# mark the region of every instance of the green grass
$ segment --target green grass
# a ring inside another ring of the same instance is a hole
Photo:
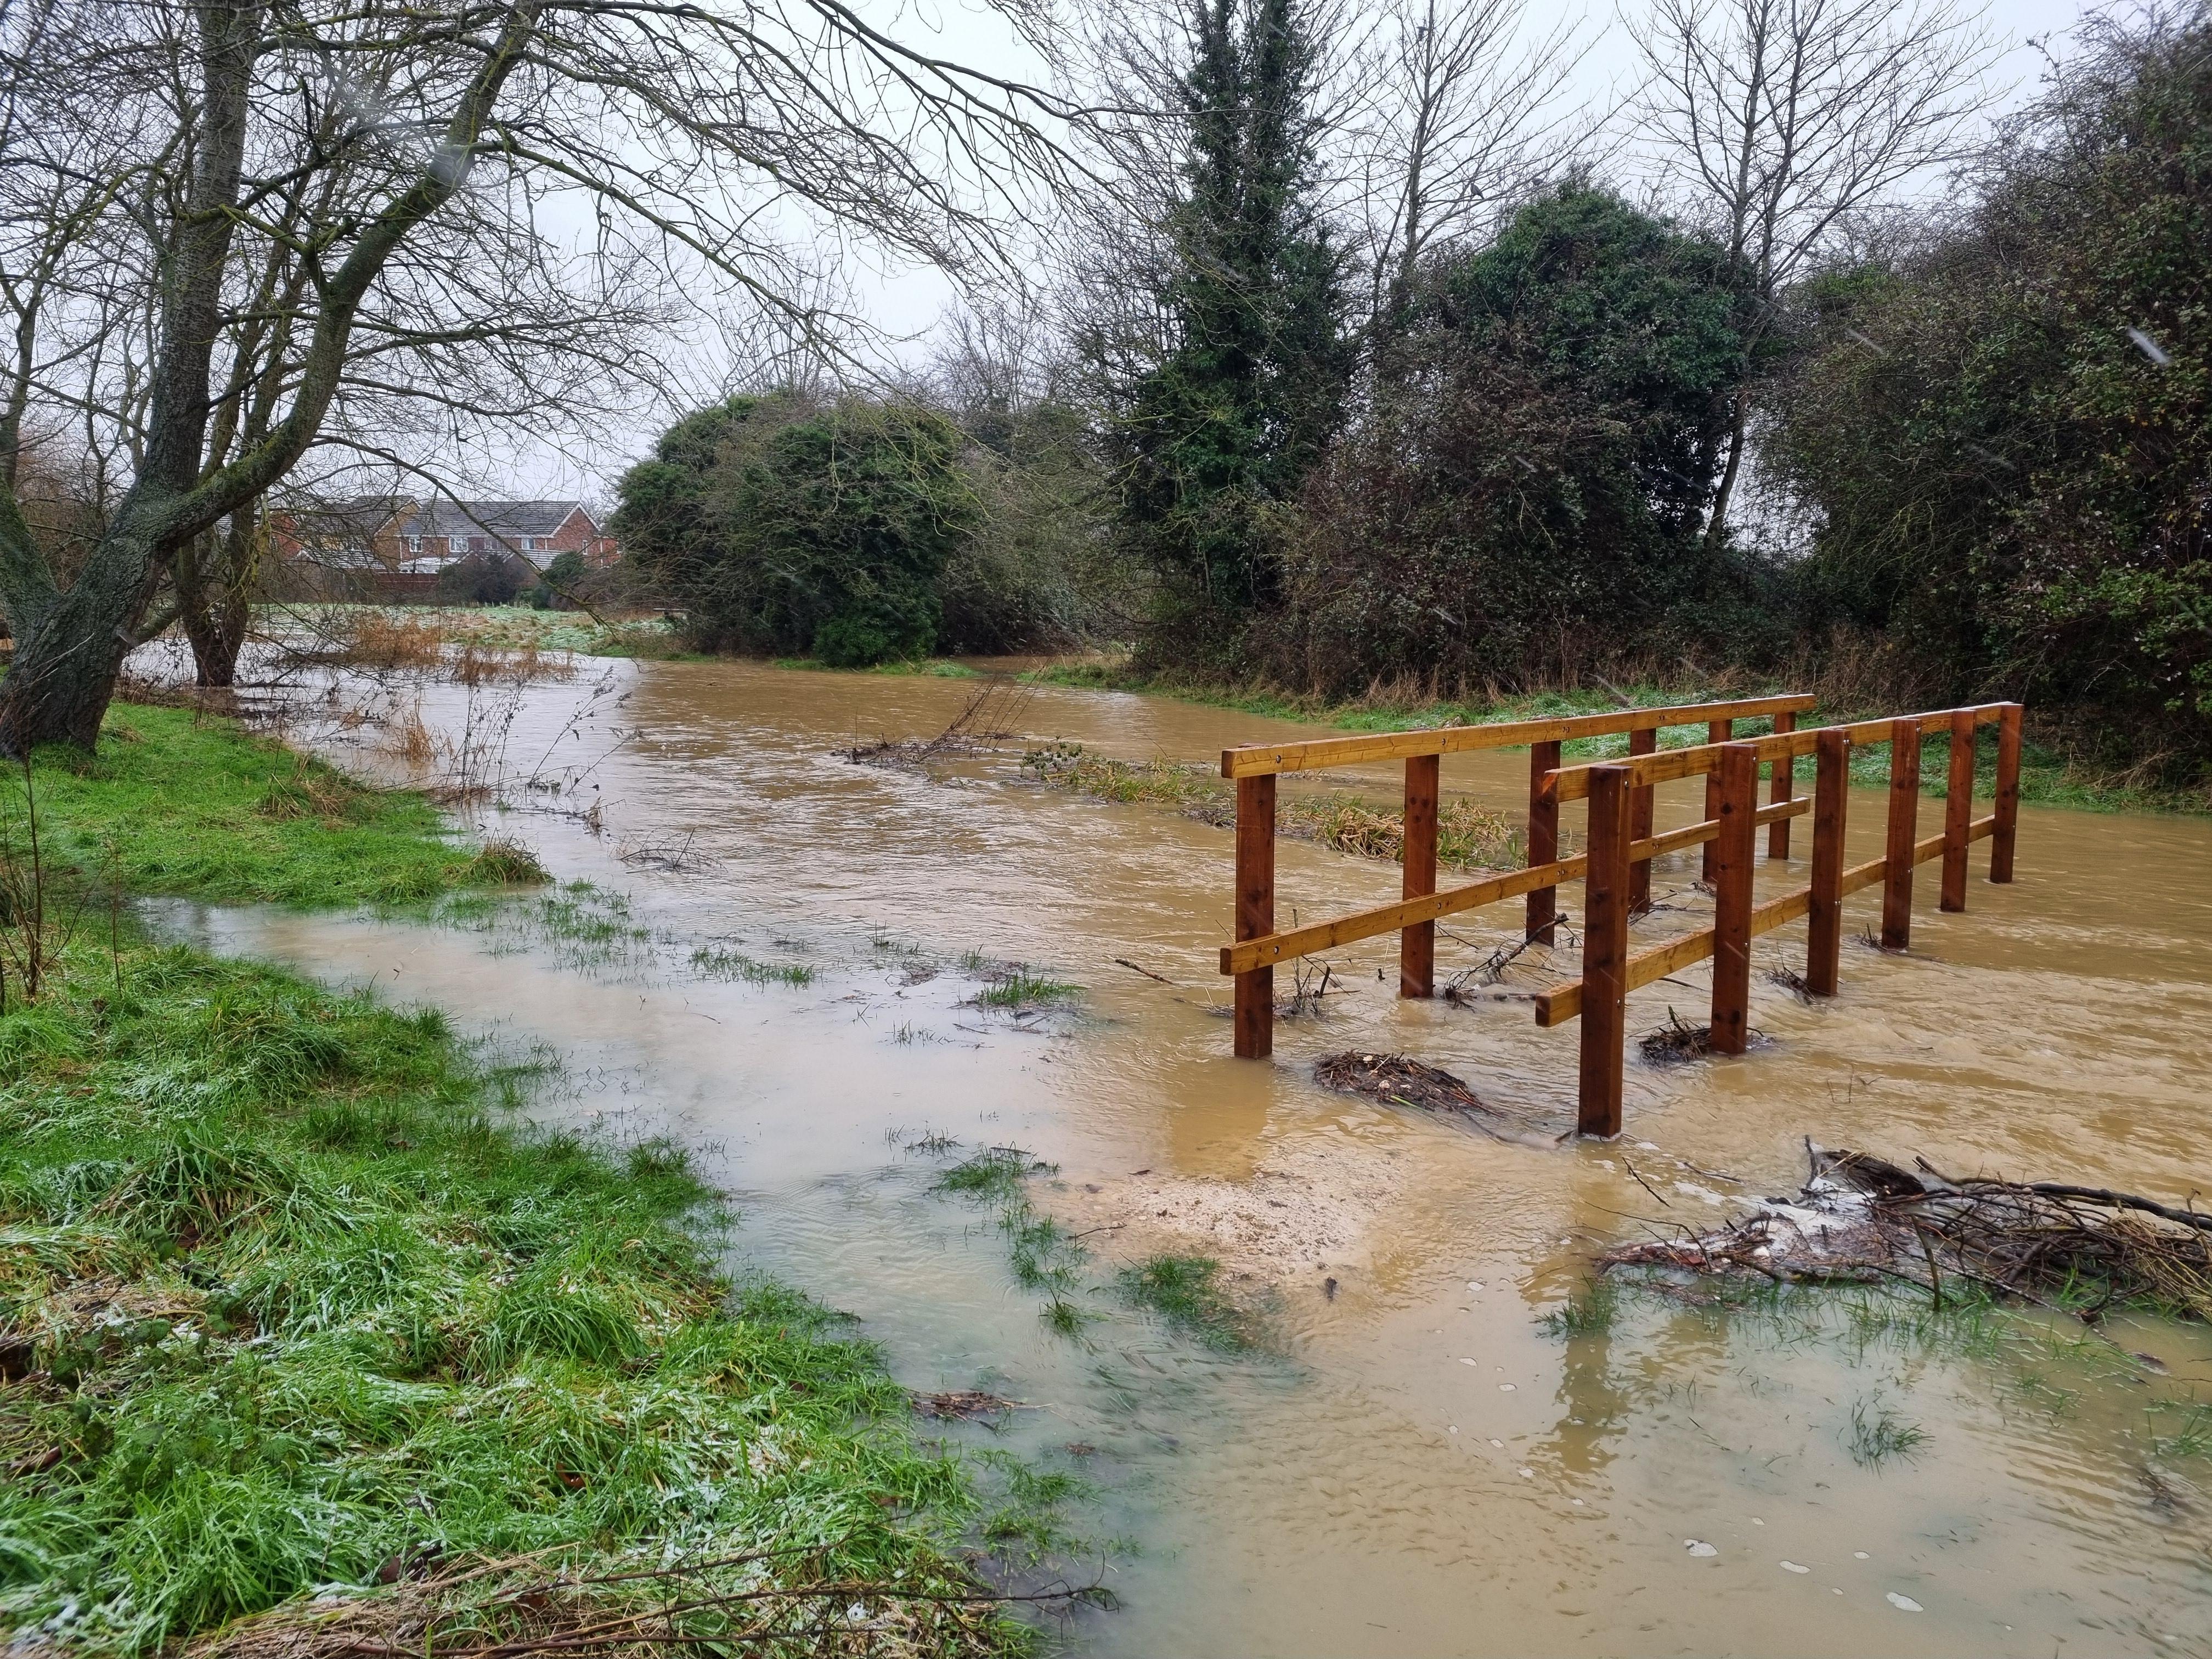
[[[499,1080],[457,1050],[441,1017],[328,994],[273,969],[131,944],[118,964],[81,944],[59,988],[0,1022],[0,1613],[90,1651],[145,1652],[325,1584],[360,1584],[426,1539],[453,1558],[544,1550],[586,1568],[785,1546],[814,1549],[808,1571],[959,1593],[969,1579],[948,1550],[975,1502],[959,1466],[921,1452],[906,1429],[906,1401],[872,1351],[803,1298],[767,1285],[731,1288],[715,1275],[715,1200],[667,1143],[617,1149],[526,1129],[501,1115]],[[915,1604],[920,1651],[998,1651],[1014,1641],[1003,1625]]]
[[[1127,1267],[1117,1276],[1117,1287],[1127,1302],[1158,1315],[1173,1328],[1218,1351],[1231,1352],[1249,1350],[1260,1343],[1261,1331],[1256,1312],[1236,1301],[1222,1283],[1223,1269],[1218,1261],[1203,1256],[1162,1254]]]
[[[1929,1437],[1925,1431],[1878,1399],[1861,1399],[1854,1403],[1845,1447],[1856,1463],[1872,1469],[1895,1459],[1911,1460],[1922,1454]]]
[[[719,946],[702,946],[695,950],[690,959],[692,966],[710,979],[737,981],[763,986],[779,984],[794,988],[809,987],[816,979],[816,969],[810,965],[763,962],[740,952]]]
[[[453,837],[436,809],[419,793],[363,787],[331,767],[246,732],[234,721],[175,708],[119,705],[112,709],[94,757],[58,748],[40,751],[31,780],[47,870],[72,869],[80,879],[133,893],[178,896],[203,900],[328,906],[417,901],[451,890],[546,878],[532,857],[512,843],[495,842],[479,850]],[[13,855],[27,852],[27,799],[21,768],[0,769],[0,823]]]
[[[1481,699],[1331,699],[1297,696],[1265,685],[1212,684],[1176,676],[1136,674],[1123,665],[1089,660],[1032,670],[1023,678],[1043,684],[1141,692],[1280,720],[1322,724],[1358,732],[1618,712],[1623,702],[1609,690],[1544,691]],[[2102,811],[2203,812],[2212,809],[2212,796],[2204,788],[2165,789],[2142,785],[2129,774],[2089,765],[2032,736],[2023,744],[2021,799],[2035,805]],[[1640,708],[1771,695],[1796,689],[1778,681],[1747,688],[1696,689],[1638,683],[1621,685],[1620,695]],[[1944,793],[1948,736],[1923,740],[1923,789],[1938,799]],[[1914,711],[1901,708],[1821,706],[1799,719],[1801,727]],[[1580,762],[1626,755],[1627,738],[1618,735],[1571,742],[1562,746],[1565,757]],[[1869,785],[1887,783],[1889,763],[1887,746],[1854,750],[1853,781]],[[1978,733],[1978,793],[1986,798],[1994,787],[1995,728]],[[1662,747],[1686,746],[1705,740],[1700,727],[1670,728],[1660,734]],[[1738,722],[1738,736],[1761,736],[1771,730],[1771,720],[1756,719]]]
[[[1024,755],[1023,767],[1048,786],[1115,803],[1160,805],[1206,823],[1225,828],[1236,822],[1235,789],[1205,767],[1158,759],[1138,764],[1086,753],[1079,744],[1060,743]],[[1278,799],[1276,819],[1279,836],[1314,841],[1339,851],[1397,861],[1403,858],[1403,815],[1340,793],[1323,796],[1289,795]],[[1504,814],[1454,796],[1438,804],[1437,857],[1444,866],[1463,868],[1514,866],[1525,857],[1525,839]]]
[[[1040,1006],[1072,1000],[1080,995],[1081,987],[1036,974],[1018,964],[1000,969],[971,1001],[979,1007],[1008,1010]]]
[[[1604,1334],[1613,1328],[1619,1310],[1619,1292],[1611,1279],[1594,1277],[1582,1283],[1561,1304],[1541,1316],[1539,1326],[1553,1337],[1569,1339]]]

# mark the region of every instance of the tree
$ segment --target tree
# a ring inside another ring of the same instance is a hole
[[[1402,674],[1447,685],[1535,684],[1698,633],[1689,602],[1701,592],[1695,550],[1730,398],[1746,368],[1747,297],[1723,248],[1639,212],[1605,191],[1570,185],[1524,206],[1491,247],[1435,253],[1416,272],[1401,328],[1401,377],[1384,389],[1318,475],[1306,499],[1308,519],[1295,541],[1289,613],[1270,635],[1276,671],[1294,682],[1334,694]]]
[[[1960,0],[1658,0],[1633,33],[1649,71],[1643,110],[1667,180],[1682,192],[1694,220],[1719,240],[1761,305],[1753,345],[1766,345],[1780,289],[1832,246],[1839,231],[1941,164],[1962,157],[1966,125],[1983,106],[1992,48],[1978,19]],[[1705,556],[1715,568],[1733,495],[1747,455],[1748,388],[1738,392],[1725,440],[1725,457],[1705,524]]]
[[[11,489],[0,491],[0,592],[17,645],[0,697],[0,750],[94,738],[120,663],[180,551],[250,509],[332,437],[374,452],[383,411],[402,403],[496,421],[542,415],[538,386],[639,370],[624,359],[702,272],[763,306],[784,306],[805,262],[763,228],[798,208],[953,266],[990,253],[994,229],[981,207],[1024,168],[1050,162],[1040,96],[903,47],[833,0],[728,0],[673,8],[648,0],[443,0],[273,6],[265,0],[33,0],[0,16],[0,240],[16,350],[0,456],[81,415],[94,430],[91,450],[117,460],[99,540],[68,583],[43,559]]]
[[[937,643],[941,612],[938,586],[947,560],[973,527],[975,502],[960,465],[963,438],[944,418],[912,405],[848,399],[824,407],[797,395],[738,398],[680,421],[624,479],[612,527],[631,556],[679,600],[690,640],[702,648],[811,655],[838,666],[857,666],[927,654]]]
[[[1159,573],[1172,626],[1189,640],[1213,644],[1279,594],[1273,526],[1339,426],[1351,358],[1343,328],[1344,258],[1322,222],[1312,172],[1316,134],[1309,102],[1315,52],[1302,0],[1195,0],[1187,24],[1188,58],[1172,88],[1187,143],[1177,191],[1164,212],[1152,331],[1114,335],[1093,325],[1084,341],[1104,397],[1117,533],[1133,556]]]
[[[2017,696],[2065,717],[2121,762],[2152,761],[2185,778],[2212,761],[2212,353],[2203,325],[2212,295],[2212,16],[2201,6],[2088,29],[2085,50],[2057,70],[2049,92],[2000,134],[1973,198],[1901,255],[1820,274],[1797,295],[1806,340],[1759,432],[1762,457],[1814,531],[1802,574],[1810,624],[1885,633],[1946,697]]]
[[[1382,20],[1381,37],[1364,76],[1369,106],[1357,164],[1370,280],[1369,317],[1377,337],[1389,337],[1403,319],[1418,268],[1433,248],[1474,233],[1484,216],[1525,198],[1557,167],[1570,143],[1547,112],[1582,57],[1578,22],[1563,20],[1516,53],[1512,48],[1528,13],[1525,0],[1472,0],[1455,6],[1434,0],[1395,0]]]

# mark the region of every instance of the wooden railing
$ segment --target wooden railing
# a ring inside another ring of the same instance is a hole
[[[1553,781],[1565,740],[1627,733],[1632,757],[1656,752],[1659,732],[1671,726],[1705,726],[1711,742],[1727,742],[1737,720],[1771,717],[1777,732],[1788,732],[1814,700],[1808,695],[1786,696],[1236,748],[1222,751],[1221,775],[1237,782],[1235,944],[1222,951],[1221,972],[1235,976],[1235,1052],[1239,1057],[1261,1058],[1272,1052],[1274,963],[1391,931],[1401,933],[1401,996],[1433,995],[1434,924],[1443,916],[1525,895],[1527,935],[1549,940],[1556,921],[1556,886],[1583,874],[1583,858],[1558,859],[1559,797]],[[1391,760],[1405,761],[1401,902],[1278,933],[1274,929],[1274,832],[1277,775]],[[1437,808],[1441,756],[1526,744],[1531,750],[1527,868],[1440,893],[1437,890]],[[1787,818],[1806,807],[1779,798],[1770,818],[1780,827],[1771,850],[1787,854]]]
[[[1797,732],[1793,722],[1813,700],[1796,696],[1227,750],[1222,773],[1238,781],[1237,943],[1221,951],[1221,972],[1236,976],[1235,1052],[1253,1058],[1271,1052],[1273,963],[1395,929],[1401,932],[1401,996],[1433,994],[1433,925],[1441,917],[1525,894],[1528,938],[1550,936],[1561,881],[1584,879],[1583,978],[1537,998],[1536,1023],[1547,1028],[1581,1017],[1578,1132],[1607,1137],[1620,1132],[1627,993],[1712,957],[1711,1042],[1717,1052],[1741,1053],[1747,1038],[1751,939],[1801,918],[1808,919],[1808,990],[1834,995],[1839,974],[1842,899],[1878,882],[1884,887],[1881,945],[1899,951],[1909,943],[1914,869],[1942,858],[1941,908],[1965,909],[1969,847],[1989,838],[1992,883],[2012,881],[2018,800],[2021,706],[1996,703]],[[1279,933],[1273,932],[1274,777],[1279,772],[1401,757],[1407,761],[1402,902]],[[1441,754],[1526,743],[1532,747],[1528,866],[1440,893],[1434,890],[1437,758]],[[1705,847],[1704,875],[1716,893],[1714,926],[1630,957],[1629,920],[1649,905],[1650,860],[1696,844]],[[1884,855],[1848,868],[1843,863],[1851,748],[1892,745]],[[1788,856],[1790,820],[1810,810],[1814,820],[1809,885],[1755,906],[1753,878],[1757,827],[1769,825],[1768,857]],[[1921,738],[1938,731],[1951,735],[1943,831],[1917,836]],[[1704,820],[1659,836],[1653,833],[1656,787],[1694,777],[1706,781]],[[1999,726],[1995,803],[1988,816],[1972,816],[1977,727]],[[1632,741],[1626,760],[1561,767],[1561,741],[1627,731]],[[1586,851],[1558,859],[1559,807],[1578,799],[1589,802]],[[1695,748],[1656,750],[1659,729],[1705,723],[1711,742]],[[1773,736],[1731,741],[1734,720],[1771,715]],[[1814,795],[1795,795],[1796,762],[1815,757]],[[1769,803],[1759,804],[1760,768],[1773,775]]]

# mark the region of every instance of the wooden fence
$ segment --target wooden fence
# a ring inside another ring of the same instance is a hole
[[[1823,996],[1837,990],[1843,898],[1877,882],[1883,884],[1882,945],[1902,950],[1909,939],[1913,872],[1920,862],[1942,858],[1942,908],[1965,909],[1967,848],[1990,838],[1991,881],[2010,882],[2017,811],[2021,706],[2006,702],[1801,731],[1794,724],[1814,699],[1793,696],[1224,750],[1221,771],[1237,782],[1236,942],[1221,951],[1221,972],[1235,977],[1235,1053],[1256,1059],[1272,1051],[1274,963],[1394,930],[1401,933],[1401,997],[1433,995],[1433,925],[1444,916],[1525,895],[1527,937],[1550,939],[1560,883],[1584,880],[1583,979],[1538,997],[1536,1023],[1547,1028],[1582,1018],[1578,1130],[1600,1136],[1620,1133],[1627,992],[1713,957],[1711,1042],[1719,1052],[1741,1052],[1748,1036],[1749,939],[1802,917],[1809,919],[1808,989]],[[1405,760],[1402,901],[1280,933],[1274,931],[1274,779],[1280,773],[1398,758]],[[1436,817],[1441,755],[1526,744],[1531,750],[1527,866],[1439,893],[1436,886]],[[1650,860],[1701,844],[1704,877],[1716,892],[1714,926],[1632,957],[1628,952],[1629,919],[1649,905]],[[1842,864],[1851,747],[1888,743],[1893,750],[1885,854],[1848,869]],[[1814,818],[1809,886],[1759,906],[1752,902],[1757,828],[1768,825],[1767,856],[1787,858],[1791,819],[1809,811]],[[1917,837],[1921,737],[1939,730],[1952,735],[1943,831]],[[1705,802],[1703,820],[1662,835],[1653,834],[1656,786],[1702,777]],[[1972,816],[1976,729],[1983,724],[1999,726],[1996,800],[1989,816]],[[1574,738],[1624,732],[1631,738],[1627,759],[1562,767],[1559,744]],[[1589,802],[1586,851],[1559,858],[1559,806],[1579,799]],[[1707,744],[1661,751],[1661,729],[1705,725]],[[1773,735],[1734,742],[1735,720],[1771,716]],[[1817,763],[1814,796],[1795,794],[1796,761],[1810,754]],[[1772,773],[1769,801],[1759,803],[1760,768]]]

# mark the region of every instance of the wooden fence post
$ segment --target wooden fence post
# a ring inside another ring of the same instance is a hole
[[[1974,714],[1970,710],[1959,710],[1953,714],[1944,818],[1944,846],[1941,873],[1940,908],[1946,912],[1963,912],[1966,908],[1967,860],[1976,764],[1976,731]]]
[[[1717,775],[1719,785],[1719,834],[1711,844],[1716,854],[1713,878],[1716,897],[1710,1041],[1715,1053],[1743,1054],[1747,1042],[1753,879],[1759,760],[1756,748],[1733,743],[1723,750]]]
[[[1436,892],[1440,757],[1432,755],[1407,757],[1405,767],[1401,897],[1407,899],[1428,896]],[[1401,998],[1427,998],[1433,995],[1435,921],[1424,921],[1401,930]]]
[[[1546,775],[1560,765],[1561,744],[1557,741],[1531,744],[1530,791],[1528,824],[1528,865],[1533,866],[1557,860],[1559,842],[1559,801],[1543,788]],[[1534,890],[1527,895],[1525,939],[1550,945],[1553,942],[1553,926],[1557,915],[1557,888]]]
[[[1790,800],[1794,793],[1796,757],[1784,756],[1772,763],[1772,783],[1770,798],[1771,803],[1779,804]],[[1786,860],[1790,854],[1791,819],[1782,817],[1768,826],[1768,858]],[[1796,714],[1784,710],[1772,716],[1772,730],[1778,735],[1795,732]]]
[[[1650,838],[1655,828],[1655,786],[1646,783],[1632,787],[1630,836],[1632,841]],[[1633,861],[1631,871],[1629,902],[1632,915],[1644,914],[1650,906],[1651,860]],[[1629,752],[1632,757],[1656,752],[1658,733],[1656,727],[1630,732]]]
[[[1995,805],[1989,880],[1995,884],[2010,884],[2014,879],[2014,859],[2019,801],[2022,708],[2018,702],[2004,705],[2000,721]]]
[[[1903,951],[1909,946],[1917,832],[1921,743],[1918,720],[1906,718],[1893,723],[1890,787],[1884,878],[1881,945],[1885,950]]]
[[[1628,936],[1629,815],[1626,769],[1602,765],[1590,773],[1588,863],[1585,875],[1577,1133],[1609,1138],[1620,1133],[1624,1086],[1626,969]]]
[[[1711,823],[1718,817],[1721,785],[1717,771],[1706,775],[1704,819]],[[1716,842],[1709,841],[1703,844],[1701,864],[1701,878],[1710,884],[1714,878],[1718,855]],[[1733,733],[1733,720],[1721,720],[1709,722],[1708,741],[1711,745],[1730,742]]]
[[[1273,932],[1274,842],[1277,780],[1273,773],[1238,779],[1236,836],[1236,938],[1239,942]],[[1234,976],[1234,1053],[1240,1058],[1263,1059],[1272,1053],[1273,969],[1264,965]]]
[[[1846,732],[1831,728],[1818,733],[1806,985],[1813,995],[1831,996],[1838,994],[1842,931],[1842,890],[1850,742]]]

